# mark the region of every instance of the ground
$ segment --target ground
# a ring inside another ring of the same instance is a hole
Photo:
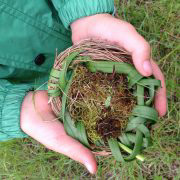
[[[168,109],[167,115],[159,120],[152,133],[154,143],[152,147],[147,150],[144,154],[146,158],[144,163],[137,161],[126,163],[122,165],[114,160],[114,158],[106,157],[98,158],[98,171],[96,175],[92,176],[82,167],[77,163],[64,156],[51,151],[49,151],[32,139],[16,140],[3,143],[0,143],[0,179],[74,179],[153,179],[157,180],[166,179],[180,179],[180,116],[179,112],[180,102],[180,91],[178,88],[180,73],[178,58],[180,51],[180,45],[179,47],[180,38],[178,34],[180,31],[180,26],[178,10],[180,7],[177,0],[121,0],[120,7],[118,3],[118,12],[121,17],[130,22],[137,28],[138,32],[146,38],[151,45],[153,58],[157,60],[157,62],[165,74],[167,87]]]

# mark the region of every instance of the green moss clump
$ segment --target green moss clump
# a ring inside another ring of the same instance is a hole
[[[74,121],[83,121],[87,132],[88,138],[92,143],[102,139],[106,142],[110,137],[116,138],[122,134],[125,129],[128,122],[128,118],[133,108],[136,103],[136,100],[132,93],[127,86],[127,79],[125,75],[119,74],[108,74],[99,72],[95,73],[88,72],[88,69],[81,65],[79,65],[74,70],[75,74],[70,88],[68,94],[68,108],[71,116]]]

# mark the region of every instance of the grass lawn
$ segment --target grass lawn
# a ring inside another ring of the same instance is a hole
[[[166,116],[160,119],[154,127],[152,133],[154,145],[143,153],[146,158],[145,162],[135,161],[129,163],[121,164],[117,162],[111,157],[104,157],[98,158],[98,171],[95,176],[91,176],[86,170],[77,163],[64,156],[46,149],[35,141],[31,139],[23,139],[15,140],[3,143],[0,143],[0,179],[73,179],[153,179],[157,180],[166,179],[180,179],[180,114],[179,110],[180,106],[180,90],[178,86],[180,83],[180,61],[178,56],[180,53],[180,38],[178,34],[180,31],[180,14],[178,14],[178,9],[180,9],[180,2],[178,5],[178,0],[121,0],[121,6],[118,5],[118,13],[124,19],[132,23],[137,28],[138,32],[144,36],[148,40],[151,45],[153,58],[157,60],[166,77],[168,105],[168,111]]]

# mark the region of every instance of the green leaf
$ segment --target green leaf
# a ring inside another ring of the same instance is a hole
[[[78,132],[75,126],[74,122],[71,118],[71,117],[67,111],[65,112],[64,121],[64,127],[65,131],[69,134],[68,135],[76,139],[78,139],[78,135],[77,137]]]
[[[158,87],[162,86],[161,85],[161,81],[159,80],[154,79],[150,78],[149,79],[145,78],[147,79],[142,79],[136,84],[140,85],[149,89],[149,93],[150,99],[144,103],[147,105],[150,105],[153,101],[155,93],[155,86]],[[139,105],[141,105],[140,103]]]
[[[87,137],[86,132],[84,125],[84,123],[80,121],[79,122],[78,121],[76,125],[78,132],[78,137],[79,141],[87,147],[90,147]]]
[[[150,106],[154,99],[155,93],[155,86],[154,85],[150,85],[149,90],[149,96],[150,96],[149,100],[144,103],[148,106]]]
[[[73,120],[71,118],[69,114],[66,109],[66,105],[68,92],[73,78],[74,72],[69,75],[71,75],[69,80],[63,93],[62,100],[62,107],[61,112],[64,125],[65,130],[71,137],[75,138],[88,147],[89,146],[85,131],[85,129],[83,125],[83,124],[78,123],[77,125],[77,129],[76,127]]]
[[[136,133],[136,140],[134,148],[131,155],[125,158],[125,160],[129,160],[127,161],[132,160],[136,157],[136,155],[140,154],[142,147],[143,140],[143,136],[141,132],[142,131],[137,130]]]
[[[111,102],[111,96],[108,96],[105,102],[105,107],[108,108],[110,106]]]
[[[116,139],[112,139],[112,138],[108,140],[108,143],[111,150],[112,154],[115,158],[117,161],[124,162],[124,159],[121,153],[118,142]]]
[[[123,144],[119,143],[119,145],[124,151],[130,153],[128,154],[132,154],[133,151],[129,148]],[[136,155],[136,158],[141,161],[143,162],[145,158],[141,155]]]
[[[136,93],[137,97],[137,101],[138,105],[144,105],[144,87],[140,85],[137,85],[137,95]]]
[[[63,95],[62,98],[62,102],[61,115],[59,116],[62,116],[63,122],[64,124],[65,117],[64,119],[66,109],[66,105],[68,93],[69,89],[73,79],[74,71],[71,75],[71,76],[68,82],[64,91],[64,93],[62,90]]]
[[[48,86],[50,86],[54,88],[59,88],[59,85],[55,83],[48,82]]]
[[[128,74],[129,80],[128,84],[129,88],[130,88],[137,83],[137,82],[143,78],[143,76],[138,73],[134,67],[134,70],[132,71]]]
[[[93,143],[97,146],[105,146],[105,144],[103,140],[98,140]]]
[[[104,61],[91,61],[93,62],[88,62],[87,61],[86,66],[91,72],[95,72],[100,71],[106,73],[113,73],[113,72],[115,66],[115,72],[121,74],[127,74],[129,78],[129,87],[131,87],[135,84],[141,79],[144,77],[137,72],[137,71],[131,64],[122,62],[118,62]]]
[[[133,130],[134,129],[135,129],[142,124],[144,124],[146,121],[146,119],[141,117],[136,117],[132,119],[131,119],[127,125],[126,132],[129,131]]]
[[[134,116],[143,117],[141,118],[146,118],[155,122],[156,122],[158,118],[158,114],[156,110],[153,108],[145,106],[141,106],[137,105],[138,106],[135,106],[132,112],[133,117]]]
[[[128,136],[127,138],[127,133],[123,133],[122,135],[118,137],[122,143],[129,147],[133,146],[132,145],[131,140],[130,142]]]
[[[48,82],[48,87],[52,87],[55,89],[48,89],[48,95],[52,97],[56,97],[61,95],[61,90],[60,92],[59,85],[57,84]]]
[[[136,141],[136,134],[132,133],[126,133],[127,138],[131,143],[135,143]],[[148,147],[148,143],[146,138],[143,138],[143,142],[142,146],[144,147]],[[123,141],[122,143],[124,144]]]
[[[49,96],[54,97],[60,96],[61,95],[61,91],[58,89],[54,89],[52,90],[48,90],[48,92]]]
[[[71,63],[80,52],[74,52],[72,53],[64,59],[62,67],[62,71],[61,69],[60,74],[59,82],[61,89],[64,90],[66,86],[67,82],[66,80],[66,76],[68,68]]]
[[[59,79],[60,75],[60,70],[59,70],[52,68],[51,73],[50,71],[50,76],[55,78],[58,79]]]
[[[156,86],[160,87],[161,85],[161,81],[160,80],[152,79],[148,78],[150,79],[145,78],[147,79],[141,79],[138,83],[138,84],[143,86],[146,87],[147,86],[148,87],[150,85]]]
[[[151,141],[150,132],[149,130],[145,125],[142,124],[136,128],[143,133],[146,139],[147,146],[150,146],[151,145]]]
[[[92,62],[88,62],[87,61],[86,66],[91,72],[95,72],[100,71],[106,73],[113,73],[114,68],[115,68],[115,72],[118,73],[128,74],[130,72],[134,70],[133,66],[127,63],[119,62],[103,61],[90,61]]]

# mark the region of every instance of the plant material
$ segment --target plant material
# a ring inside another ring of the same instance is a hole
[[[125,76],[118,74],[114,74],[112,78],[112,74],[106,74],[101,72],[91,73],[86,67],[82,65],[78,65],[74,70],[74,74],[71,86],[68,93],[68,102],[67,106],[71,117],[74,121],[81,121],[84,123],[89,140],[93,143],[101,139],[105,141],[110,137],[116,138],[121,135],[126,126],[131,112],[135,104],[135,98],[129,90],[127,86],[127,79]]]
[[[140,75],[133,66],[131,56],[124,50],[108,43],[99,41],[86,40],[66,50],[56,57],[55,63],[50,75],[48,85],[49,101],[55,114],[59,117],[64,124],[64,128],[69,135],[78,140],[87,147],[98,154],[101,154],[97,151],[102,151],[102,154],[111,152],[115,159],[122,162],[132,160],[136,158],[143,160],[145,159],[139,155],[143,149],[147,148],[151,143],[150,132],[148,128],[157,121],[158,114],[154,108],[152,107],[156,88],[160,86],[160,81],[156,80],[152,77],[147,78]],[[128,157],[127,153],[131,153]]]

